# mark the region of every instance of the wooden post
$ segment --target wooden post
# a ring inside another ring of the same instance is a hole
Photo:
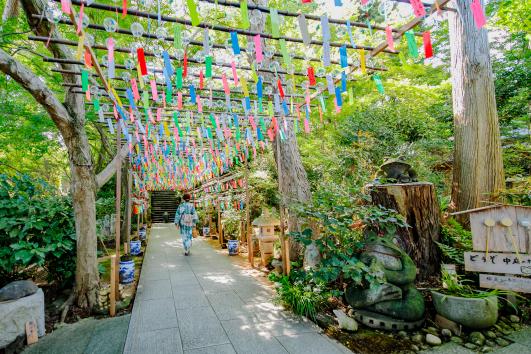
[[[378,185],[370,186],[370,192],[373,204],[382,206],[389,209],[393,209],[403,216],[410,227],[406,229],[397,230],[400,245],[411,257],[416,264],[419,272],[417,280],[426,280],[428,276],[436,274],[439,270],[440,259],[438,247],[435,242],[440,239],[440,215],[439,204],[435,192],[434,184],[424,182],[416,183]]]
[[[275,140],[276,144],[277,158],[278,184],[279,191],[280,197],[279,209],[280,223],[280,238],[281,250],[282,262],[283,274],[285,275],[289,274],[290,261],[289,258],[289,251],[285,248],[289,247],[289,243],[286,244],[284,228],[284,206],[282,188],[282,175],[281,160],[280,139],[277,137]]]
[[[245,208],[246,206],[245,215],[245,226],[244,226],[248,249],[248,261],[254,269],[254,260],[253,237],[252,230],[250,226],[250,203],[249,186],[248,177],[249,173],[249,169],[248,162],[246,162],[245,176]]]
[[[110,267],[111,265],[110,274],[110,296],[109,294],[110,299],[109,312],[111,317],[114,317],[116,313],[116,293],[117,285],[116,287],[117,265],[117,260],[116,255],[111,255],[110,258]]]
[[[129,168],[128,170],[127,187],[127,202],[126,209],[124,217],[125,217],[125,225],[126,225],[125,229],[126,235],[125,234],[126,242],[129,246],[131,239],[132,217],[132,178],[133,180],[132,172]]]
[[[120,249],[121,243],[120,239],[121,199],[121,170],[122,162],[120,158],[116,158],[116,175],[115,210],[115,250],[116,262],[120,261]],[[116,146],[118,153],[121,149],[121,125],[117,123],[116,138]],[[118,267],[115,267],[114,271],[114,275],[115,289],[119,289],[119,280]],[[115,291],[115,299],[119,301],[119,291]]]
[[[140,212],[137,208],[138,213],[137,216],[137,226],[136,239],[139,240],[140,238],[139,234],[140,228]]]
[[[221,248],[223,245],[223,233],[221,219],[221,200],[218,200],[218,238]]]

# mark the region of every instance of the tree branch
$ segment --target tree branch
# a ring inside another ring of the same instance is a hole
[[[52,91],[44,84],[42,80],[24,65],[15,59],[2,49],[0,49],[0,70],[15,80],[35,98],[46,110],[63,135],[68,129],[67,125],[72,123],[72,119],[69,114],[65,106],[60,102]]]
[[[112,161],[96,176],[96,188],[98,189],[105,185],[116,172],[117,158],[123,159],[127,156],[129,149],[127,144],[122,146],[122,147],[118,155],[114,157]]]

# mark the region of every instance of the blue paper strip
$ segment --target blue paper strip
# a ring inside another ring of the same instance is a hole
[[[230,33],[231,37],[231,42],[233,50],[233,52],[235,55],[240,54],[241,50],[240,49],[237,34],[237,32],[232,32]]]
[[[195,87],[193,85],[189,85],[189,90],[191,102],[192,104],[196,104],[196,98]]]
[[[354,41],[352,31],[351,25],[349,20],[347,20],[346,23],[348,33],[350,41],[351,46],[355,49],[357,47]]]
[[[331,37],[330,38],[330,34],[329,23],[328,18],[326,14],[325,14],[321,16],[321,25],[322,29],[323,41],[329,41]]]
[[[251,102],[249,97],[245,97],[246,111],[247,109],[247,111],[251,109]]]
[[[286,102],[283,98],[282,103],[282,107],[284,111],[284,113],[286,116],[289,115],[289,110]]]
[[[341,107],[342,106],[341,91],[340,87],[336,87],[335,90],[336,102],[339,107]]]
[[[132,91],[129,87],[128,89],[127,87],[126,94],[129,100],[130,105],[135,111],[137,108],[134,99]]]
[[[330,42],[327,40],[323,42],[323,62],[325,67],[326,67],[330,66],[331,62],[330,55]]]
[[[334,81],[331,75],[329,73],[327,76],[326,74],[327,85],[328,91],[330,95],[333,95],[335,91],[334,88]]]
[[[342,71],[341,74],[341,90],[342,92],[346,92],[347,88],[347,77],[345,71]]]
[[[342,68],[344,68],[348,67],[347,50],[346,46],[344,45],[339,48],[340,56],[340,63]]]
[[[173,75],[173,71],[169,55],[167,51],[163,51],[163,56],[165,67],[166,75],[170,77]]]

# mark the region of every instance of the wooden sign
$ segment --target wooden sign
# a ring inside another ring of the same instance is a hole
[[[531,276],[531,255],[527,254],[505,253],[493,253],[489,252],[488,255],[484,252],[465,252],[464,256],[465,264],[465,270],[470,271],[492,273],[513,274]]]
[[[470,214],[470,221],[472,234],[473,248],[474,251],[486,251],[488,246],[488,252],[508,252],[531,253],[531,208],[519,206],[495,206],[491,208],[479,210]]]
[[[30,321],[26,322],[25,326],[26,332],[27,344],[30,345],[36,343],[38,340],[38,335],[36,323],[33,319],[32,321]]]
[[[531,278],[518,277],[512,276],[495,275],[491,274],[480,274],[480,287],[494,289],[510,290],[512,291],[526,293],[531,293]]]

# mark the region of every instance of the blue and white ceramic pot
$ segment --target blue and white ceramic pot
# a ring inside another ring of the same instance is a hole
[[[134,256],[136,256],[140,254],[141,252],[141,241],[139,240],[132,240],[134,241],[130,241],[130,254]]]
[[[120,261],[119,273],[120,283],[123,284],[128,284],[133,282],[134,281],[135,269],[135,265],[133,260],[129,260],[131,261]]]
[[[228,251],[230,256],[237,255],[239,251],[239,240],[228,240],[227,243]]]

